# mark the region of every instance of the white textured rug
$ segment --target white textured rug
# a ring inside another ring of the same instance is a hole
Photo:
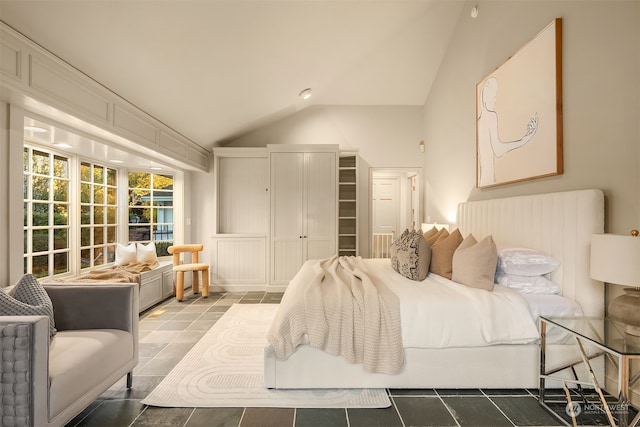
[[[390,401],[384,389],[272,390],[264,388],[263,352],[269,327],[278,307],[278,304],[234,304],[194,346],[142,403],[152,406],[171,407],[282,407],[305,408],[381,408],[390,406]]]

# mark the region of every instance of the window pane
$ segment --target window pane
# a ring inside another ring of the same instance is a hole
[[[25,147],[23,150],[23,171],[27,172],[28,170],[29,172],[29,149]]]
[[[49,200],[49,187],[50,179],[45,177],[35,177],[35,175],[32,179],[32,199],[37,200]]]
[[[27,203],[25,202],[23,206],[23,218],[24,216],[23,222],[23,226],[28,226],[28,221],[29,203]]]
[[[94,210],[94,224],[103,224],[104,222],[104,209],[101,207],[97,206],[93,208]]]
[[[129,211],[129,223],[150,223],[149,213],[150,215],[149,209],[143,208],[131,208]]]
[[[112,226],[113,227],[107,227],[107,242],[110,243],[115,243],[116,241],[117,231],[116,233],[117,228]]]
[[[49,204],[37,203],[33,203],[32,220],[32,226],[49,226]]]
[[[40,252],[49,250],[49,230],[46,229],[42,230],[32,230],[32,252]]]
[[[104,249],[100,247],[94,249],[94,255],[93,262],[94,260],[94,265],[101,265],[105,263],[105,260],[103,255]]]
[[[32,257],[32,274],[37,278],[48,276],[49,274],[48,265],[49,267],[49,255],[41,255]]]
[[[81,251],[81,268],[86,268],[91,266],[91,250],[89,249],[84,249],[82,250]]]
[[[129,241],[150,241],[150,227],[146,226],[129,226]]]
[[[105,180],[104,173],[104,168],[101,166],[95,166],[94,164],[93,174],[94,172],[94,177],[93,182],[101,184],[104,183],[104,178]]]
[[[53,201],[68,201],[69,182],[62,180],[57,180],[57,179],[53,181],[54,189],[54,196]]]
[[[94,185],[94,203],[99,204],[104,204],[105,202],[105,187],[100,185]]]
[[[65,273],[69,271],[68,260],[68,252],[58,253],[54,254],[54,274],[58,274]]]
[[[89,163],[82,162],[81,164],[80,171],[80,177],[81,181],[87,182],[91,182],[91,167]]]
[[[129,172],[128,174],[129,184],[129,188],[150,188],[151,176],[150,174],[141,172]]]
[[[117,189],[115,188],[107,188],[107,199],[106,203],[110,205],[114,205],[117,204]]]
[[[58,155],[54,155],[54,176],[64,178],[69,178],[69,163],[67,158]]]
[[[23,199],[27,199],[28,197],[28,178],[25,174],[23,177]]]
[[[153,230],[154,232],[154,236],[153,241],[160,241],[173,240],[173,224],[162,224],[160,225],[156,225]]]
[[[117,222],[117,208],[115,207],[108,207],[107,210],[107,223],[110,224],[116,224]]]
[[[27,246],[28,240],[28,231],[26,230],[24,230],[23,237],[23,254],[27,254],[28,252],[28,244]]]
[[[48,175],[50,174],[49,155],[48,153],[34,150],[32,155],[33,159],[32,164],[32,172],[37,174]]]
[[[68,225],[68,205],[56,204],[54,206],[54,224],[52,225]]]
[[[154,191],[153,196],[153,204],[156,206],[172,206],[173,202],[173,191]]]
[[[172,245],[173,245],[173,241],[168,241],[170,242],[157,242],[155,243],[156,247],[156,252],[157,256],[161,257],[171,255],[167,252],[167,248]]]
[[[81,195],[81,203],[90,203],[91,201],[91,186],[90,184],[86,184],[82,183],[80,187]]]
[[[156,189],[161,189],[172,188],[173,186],[173,178],[172,176],[164,175],[153,175],[153,188]]]
[[[82,227],[80,231],[81,239],[81,246],[83,247],[92,245],[91,244],[91,228],[89,227]]]
[[[91,210],[90,206],[86,205],[81,205],[81,213],[80,211],[81,217],[81,224],[82,224],[86,225],[91,224],[91,218],[90,214]]]
[[[110,245],[108,246],[107,247],[107,261],[105,261],[109,263],[115,261],[115,254],[116,246],[114,245]]]
[[[114,169],[108,169],[107,172],[107,179],[106,183],[113,186],[117,185],[117,171]]]
[[[96,245],[102,245],[104,242],[104,227],[94,227],[94,231],[93,236],[94,234],[94,240],[93,244]]]
[[[67,229],[54,229],[54,250],[66,249],[68,246]]]

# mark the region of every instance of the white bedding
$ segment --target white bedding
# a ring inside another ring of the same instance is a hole
[[[499,288],[491,292],[462,285],[434,274],[430,273],[424,281],[419,282],[407,279],[393,270],[388,259],[364,259],[365,265],[379,280],[387,285],[400,298],[402,339],[405,348],[479,347],[500,344],[522,344],[534,342],[539,338],[538,330],[525,299],[515,291],[505,288]]]

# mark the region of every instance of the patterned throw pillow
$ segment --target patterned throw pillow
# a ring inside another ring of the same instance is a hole
[[[8,293],[4,289],[0,289],[0,315],[5,316],[18,316],[41,315],[48,316],[50,320],[49,322],[50,338],[56,333],[53,310],[53,304],[47,293],[40,283],[30,274],[26,274],[20,280]]]
[[[431,256],[431,250],[424,237],[420,231],[407,231],[403,235],[393,243],[392,260],[392,267],[403,276],[416,281],[421,281],[425,279],[428,273]]]

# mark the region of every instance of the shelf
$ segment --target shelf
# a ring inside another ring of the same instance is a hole
[[[358,252],[357,247],[358,240],[357,235],[358,226],[357,215],[357,157],[350,154],[350,156],[339,157],[338,202],[339,215],[338,220],[338,251],[339,255],[355,256]]]

